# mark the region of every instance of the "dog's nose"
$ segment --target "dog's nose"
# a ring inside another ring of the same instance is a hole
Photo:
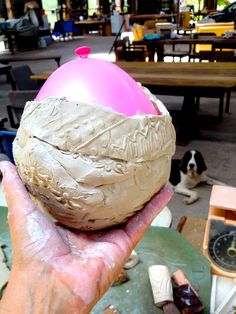
[[[190,169],[193,169],[194,168],[194,164],[192,163],[190,163],[189,166]]]

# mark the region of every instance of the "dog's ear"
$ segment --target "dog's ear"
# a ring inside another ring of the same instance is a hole
[[[195,159],[197,164],[197,172],[199,175],[203,173],[206,169],[207,171],[207,167],[205,163],[204,159],[202,155],[199,151],[196,151],[195,155]]]
[[[192,156],[192,155],[191,151],[187,151],[184,155],[179,164],[179,167],[181,171],[185,174],[187,173],[187,167],[188,163]]]

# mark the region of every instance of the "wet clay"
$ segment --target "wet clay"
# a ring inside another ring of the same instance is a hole
[[[30,192],[36,198],[38,203],[60,222],[70,227],[86,230],[92,230],[101,229],[124,222],[137,211],[141,209],[146,202],[165,185],[169,178],[171,158],[175,150],[175,133],[170,116],[161,102],[155,100],[161,114],[157,115],[138,115],[127,117],[108,108],[105,108],[94,103],[76,102],[69,102],[64,99],[48,98],[48,100],[27,102],[13,147],[14,158],[20,176]],[[155,97],[149,93],[149,97],[154,101]]]

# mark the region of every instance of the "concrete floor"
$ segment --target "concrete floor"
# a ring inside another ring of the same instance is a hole
[[[201,151],[205,158],[208,168],[209,175],[230,185],[236,186],[236,92],[233,92],[231,97],[230,114],[224,114],[223,123],[217,123],[216,120],[218,109],[218,99],[201,99],[200,111],[199,112],[200,121],[201,139],[192,140],[187,146],[176,146],[176,157],[180,158],[186,150],[195,148]],[[110,49],[116,37],[88,36],[61,42],[55,42],[49,47],[35,51],[21,52],[17,52],[17,54],[25,55],[34,54],[44,55],[53,54],[61,54],[62,57],[61,64],[66,62],[75,58],[74,51],[77,47],[87,45],[91,47],[92,51],[91,57],[94,57],[114,61],[114,53],[109,54]],[[175,228],[181,216],[188,215],[204,218],[208,216],[209,201],[211,190],[211,186],[201,185],[195,189],[199,192],[200,198],[197,202],[191,205],[185,205],[183,202],[183,196],[178,195],[174,195],[168,205],[172,213],[173,217],[172,227]],[[0,117],[7,116],[5,107],[8,102],[8,93],[10,89],[10,85],[6,83],[4,76],[0,76]],[[42,61],[28,62],[33,72],[37,73],[44,70],[52,69],[56,69],[56,63],[51,60],[49,61]],[[160,98],[171,112],[180,109],[183,99],[180,97],[160,96]],[[21,62],[11,64],[14,66],[18,64],[24,64]]]

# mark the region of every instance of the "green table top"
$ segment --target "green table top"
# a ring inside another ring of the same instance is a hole
[[[3,250],[7,257],[7,265],[10,267],[12,263],[11,248],[11,240],[10,238],[8,225],[7,218],[7,207],[1,207],[0,205],[0,243],[3,244],[4,244],[4,246]]]
[[[110,288],[104,296],[93,309],[92,314],[99,314],[109,304],[113,304],[123,314],[142,314],[163,313],[163,311],[157,308],[153,302],[153,298],[148,276],[148,267],[158,264],[167,266],[171,275],[177,268],[182,270],[192,285],[199,294],[201,300],[205,308],[204,313],[208,314],[210,305],[211,281],[210,264],[207,259],[180,234],[176,230],[162,227],[150,227],[143,238],[135,249],[140,256],[140,263],[136,266],[128,271],[129,281],[121,285]]]

